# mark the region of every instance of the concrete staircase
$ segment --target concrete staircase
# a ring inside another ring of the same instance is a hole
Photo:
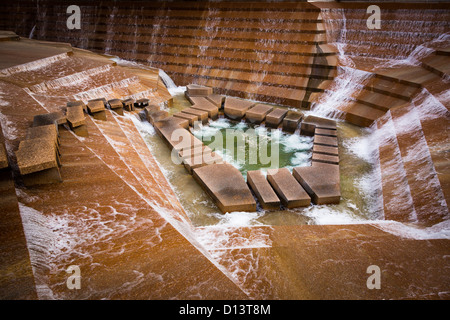
[[[68,42],[77,47],[108,53],[165,70],[178,86],[194,83],[218,88],[218,93],[282,104],[295,107],[309,107],[311,93],[320,91],[319,85],[322,81],[332,79],[336,72],[335,50],[328,45],[320,9],[306,2],[274,3],[254,2],[245,4],[229,2],[160,2],[159,3],[141,2],[126,7],[116,2],[103,2],[99,5],[83,2],[83,37],[77,32],[60,32],[66,21],[66,17],[57,13],[64,7],[58,4],[35,16],[33,25],[16,27],[16,32],[26,37],[36,25],[32,38]],[[15,18],[22,20],[34,10],[30,0],[30,8],[23,2],[19,11],[25,12]],[[12,25],[8,17],[4,17],[0,28]],[[15,12],[15,4],[5,5],[4,11]]]

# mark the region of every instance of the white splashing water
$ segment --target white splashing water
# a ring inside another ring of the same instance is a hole
[[[339,108],[349,103],[351,97],[357,95],[363,88],[364,83],[374,75],[372,73],[345,66],[338,69],[338,75],[334,78],[333,83],[329,89],[323,94],[321,96],[317,102],[312,108],[314,114],[320,117],[339,119],[345,119],[345,112]]]

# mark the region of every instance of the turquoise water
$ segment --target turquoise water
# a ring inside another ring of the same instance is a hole
[[[309,166],[311,161],[313,141],[312,137],[302,136],[298,134],[289,134],[277,129],[264,128],[264,126],[254,125],[244,122],[233,121],[225,118],[221,118],[214,121],[210,121],[208,125],[196,127],[193,132],[194,135],[216,152],[221,155],[224,160],[234,166],[246,177],[247,171],[254,170],[262,170],[263,172],[270,168],[281,168],[285,167],[292,171],[292,167],[303,166]]]

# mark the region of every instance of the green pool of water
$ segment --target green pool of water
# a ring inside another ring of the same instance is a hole
[[[194,135],[216,152],[221,155],[224,160],[238,168],[245,178],[247,171],[260,170],[264,172],[268,169],[273,168],[281,168],[286,167],[292,170],[293,167],[302,166],[309,166],[311,161],[313,141],[312,137],[302,136],[298,134],[291,134],[285,133],[280,130],[265,128],[264,126],[254,125],[244,122],[233,121],[225,118],[221,118],[211,122],[205,126],[199,126],[193,131]]]

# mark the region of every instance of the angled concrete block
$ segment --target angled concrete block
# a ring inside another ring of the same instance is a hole
[[[313,203],[318,204],[336,204],[340,202],[340,179],[339,166],[330,164],[317,163],[313,163],[313,165],[309,167],[297,167],[293,169],[293,175],[299,182],[312,198]]]

